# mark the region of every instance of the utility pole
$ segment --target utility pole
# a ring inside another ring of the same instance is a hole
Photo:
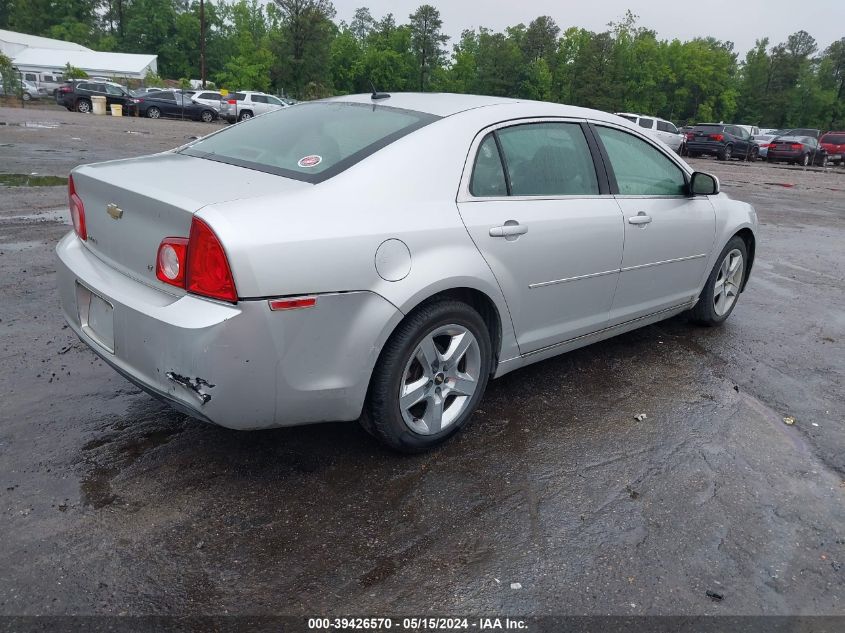
[[[204,0],[200,0],[200,54],[201,76],[201,86],[204,91],[206,85],[206,76],[205,53],[205,21]]]

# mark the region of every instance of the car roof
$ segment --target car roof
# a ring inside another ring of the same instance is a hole
[[[447,93],[409,93],[396,92],[388,98],[373,100],[371,93],[356,94],[326,99],[324,102],[338,102],[361,103],[369,105],[380,105],[426,113],[441,117],[446,117],[478,108],[521,105],[525,106],[526,116],[550,116],[573,117],[617,122],[626,120],[606,112],[574,106],[556,103],[498,97]]]

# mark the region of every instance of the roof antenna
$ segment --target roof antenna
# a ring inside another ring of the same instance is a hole
[[[371,80],[370,84],[372,91],[371,100],[380,100],[389,98],[392,96],[388,93],[381,93],[377,91],[375,85]]]

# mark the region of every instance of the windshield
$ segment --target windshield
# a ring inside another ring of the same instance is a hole
[[[377,105],[325,101],[307,103],[274,111],[197,142],[180,151],[185,154],[275,174],[312,183],[321,182],[350,167],[379,149],[438,119],[435,115]]]

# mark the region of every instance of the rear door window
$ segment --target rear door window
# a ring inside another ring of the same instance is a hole
[[[439,119],[436,115],[385,106],[344,102],[323,101],[306,103],[292,108],[282,108],[194,143],[182,150],[184,154],[258,170],[308,182],[318,183],[337,174],[398,139]]]
[[[653,119],[645,118],[640,118],[639,121],[639,126],[643,128],[650,129],[652,129],[654,124],[654,120]]]
[[[496,132],[501,144],[510,184],[511,195],[520,196],[599,195],[599,188],[592,156],[580,125],[576,123],[545,122],[519,125],[501,129]]]
[[[175,95],[171,92],[162,92],[158,93],[155,93],[154,98],[156,99],[175,102],[176,100]]]

